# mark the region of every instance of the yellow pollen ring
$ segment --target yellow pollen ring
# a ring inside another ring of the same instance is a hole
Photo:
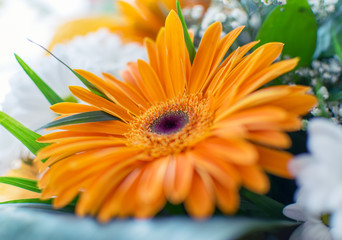
[[[211,126],[213,122],[213,115],[210,109],[210,104],[208,100],[198,95],[192,94],[190,95],[186,95],[163,102],[151,107],[145,112],[139,116],[137,116],[135,120],[130,123],[131,130],[125,135],[128,139],[129,145],[143,149],[150,157],[159,157],[177,153],[184,151],[187,148],[191,147],[203,139],[208,135]],[[174,116],[177,121],[182,121],[179,123],[172,123],[170,129],[165,130],[165,126],[161,125],[161,119],[164,121],[170,121]],[[175,124],[180,124],[174,127]]]

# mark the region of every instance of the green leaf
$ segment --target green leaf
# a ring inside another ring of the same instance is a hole
[[[17,177],[0,177],[0,183],[8,184],[14,186],[24,189],[34,192],[40,193],[42,191],[38,188],[37,183],[37,182],[38,181],[29,179]]]
[[[331,93],[329,96],[328,101],[341,101],[342,99],[342,91],[337,91],[339,92]]]
[[[27,74],[36,85],[43,94],[45,97],[49,102],[52,105],[60,102],[64,102],[62,98],[55,93],[36,73],[21,59],[18,55],[14,54],[16,59],[21,66]]]
[[[247,200],[252,203],[256,206],[263,212],[267,215],[272,218],[281,219],[285,219],[287,218],[283,215],[282,211],[285,206],[275,200],[268,197],[264,195],[257,194],[244,189],[241,190],[241,195]]]
[[[109,100],[105,94],[104,94],[99,90],[91,83],[86,79],[78,73],[69,67],[64,63],[62,62],[65,66],[67,66],[68,69],[72,71],[87,88],[93,93],[107,100],[112,101],[110,100]],[[57,59],[60,61],[62,60]]]
[[[90,111],[92,112],[87,112],[76,114],[62,118],[58,119],[43,126],[41,129],[46,128],[50,128],[54,127],[61,126],[76,124],[86,123],[104,121],[108,121],[117,120],[121,121],[121,119],[102,111]]]
[[[21,199],[13,200],[2,202],[0,202],[0,204],[6,204],[21,203],[27,203],[27,205],[25,204],[25,206],[33,206],[35,205],[34,204],[38,204],[51,205],[52,203],[52,199],[44,200],[42,200],[38,198],[32,198],[30,199]],[[33,205],[28,205],[28,204],[32,203]]]
[[[191,63],[192,64],[196,54],[196,51],[192,41],[189,34],[184,18],[182,14],[181,8],[178,0],[176,1],[177,9],[177,13],[181,21],[183,27],[183,31],[186,45],[189,56]]]
[[[256,39],[260,41],[259,45],[269,42],[281,42],[285,44],[283,50],[282,57],[286,56],[293,57],[300,57],[299,66],[306,66],[310,65],[312,57],[316,47],[317,31],[317,25],[315,17],[307,1],[308,0],[288,0],[286,5],[279,6],[273,10],[263,23],[257,35]]]
[[[337,40],[341,41],[342,37],[342,28],[341,24],[342,18],[342,1],[339,1],[339,3],[335,5],[336,9],[333,13],[326,17],[326,18],[323,23],[319,26],[317,34],[317,45],[316,50],[314,56],[315,59],[320,58],[329,58],[334,56],[335,55],[335,51],[333,35],[334,35]]]
[[[284,228],[298,225],[297,223],[286,221],[258,219],[253,219],[233,217],[213,217],[207,220],[199,221],[186,217],[162,217],[145,220],[123,219],[116,219],[106,224],[98,224],[94,218],[80,218],[72,214],[60,212],[53,212],[47,209],[35,209],[19,206],[23,204],[18,204],[2,205],[0,209],[0,239],[51,240],[55,240],[59,239],[68,240],[80,239],[85,240],[105,240],[114,239],[137,240],[143,240],[147,239],[152,240],[174,240],[172,239],[183,240],[193,239],[200,240],[234,240],[239,239],[243,236],[256,231],[272,232],[276,228]],[[6,210],[10,205],[11,209]]]
[[[335,31],[333,31],[331,35],[332,35],[332,38],[335,51],[337,56],[338,56],[340,63],[341,65],[342,63],[342,48],[337,38],[337,35]]]
[[[27,39],[31,42],[35,44],[43,49],[56,59],[58,61],[66,67],[82,82],[90,91],[99,96],[108,100],[109,100],[106,96],[105,94],[104,94],[99,90],[91,83],[86,79],[75,71],[65,63],[57,57],[51,52],[41,45],[36,43],[33,41],[29,39]]]
[[[36,155],[37,152],[41,149],[50,144],[45,144],[36,142],[36,139],[42,136],[38,134],[27,128],[23,125],[3,112],[0,111],[0,124],[25,145],[32,153]]]

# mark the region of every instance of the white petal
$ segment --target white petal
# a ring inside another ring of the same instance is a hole
[[[308,148],[313,155],[314,155],[317,160],[322,161],[327,161],[331,162],[334,161],[338,161],[340,156],[342,155],[342,149],[341,145],[342,141],[342,127],[328,120],[324,119],[314,119],[309,123],[308,130],[309,133]]]
[[[334,240],[342,240],[342,209],[340,209],[340,210],[334,213],[331,217],[330,221],[331,229],[331,233],[334,238]]]
[[[295,220],[300,221],[306,221],[307,219],[307,218],[302,208],[299,204],[294,203],[287,206],[283,209],[283,214],[288,217]]]
[[[321,221],[320,223],[308,221],[303,224],[302,233],[302,239],[305,240],[332,240],[332,237],[330,233],[329,228],[325,226]]]

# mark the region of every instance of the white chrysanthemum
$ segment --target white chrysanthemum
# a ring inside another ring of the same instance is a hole
[[[238,0],[225,0],[221,1],[213,1],[209,8],[207,10],[201,23],[201,28],[200,32],[202,35],[211,23],[218,21],[223,24],[223,32],[229,32],[230,30],[242,25],[246,25],[248,20],[248,14],[243,8],[241,4]]]
[[[134,61],[138,59],[147,59],[145,49],[139,45],[135,44],[127,44],[123,45],[119,37],[103,29],[82,37],[76,37],[71,41],[66,44],[62,44],[58,45],[53,49],[53,53],[72,68],[77,69],[85,69],[100,76],[102,72],[111,73],[120,79],[119,72],[125,68],[127,62]],[[49,103],[22,69],[10,81],[11,90],[3,102],[3,111],[19,121],[32,130],[36,130],[56,117],[49,109]],[[63,65],[51,56],[42,56],[42,58],[37,60],[36,64],[29,62],[26,63],[59,95],[65,99],[71,96],[68,87],[70,85],[82,85],[82,83]],[[16,161],[28,154],[27,150],[13,137],[5,130],[1,128],[0,133],[0,174],[4,174],[13,164],[17,165]]]
[[[292,234],[289,240],[331,240],[333,239],[331,235],[329,227],[326,226],[319,217],[309,214],[302,208],[300,204],[296,203],[297,204],[292,204],[285,207],[283,211],[284,215],[292,219],[303,222],[303,224],[296,229]]]
[[[325,119],[313,119],[308,126],[308,149],[310,153],[297,156],[290,162],[290,170],[296,178],[297,183],[299,187],[296,196],[298,204],[310,215],[319,216],[326,214],[331,215],[329,223],[333,239],[342,239],[342,127],[333,123]]]

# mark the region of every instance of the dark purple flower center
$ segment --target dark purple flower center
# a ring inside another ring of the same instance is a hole
[[[164,114],[157,118],[150,126],[150,130],[154,133],[156,133],[162,135],[169,135],[177,132],[184,128],[185,125],[189,123],[189,117],[187,113],[182,111],[172,111]]]

